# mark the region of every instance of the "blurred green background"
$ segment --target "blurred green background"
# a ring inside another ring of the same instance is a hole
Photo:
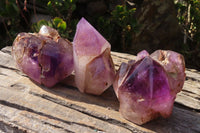
[[[42,25],[48,25],[58,30],[62,37],[66,38],[72,41],[74,36],[77,24],[81,17],[84,17],[111,43],[113,51],[124,52],[135,54],[144,48],[150,53],[157,49],[170,49],[179,52],[184,55],[187,68],[192,68],[200,70],[200,0],[165,0],[161,1],[157,0],[0,0],[0,48],[11,45],[18,33],[23,32],[38,32]]]

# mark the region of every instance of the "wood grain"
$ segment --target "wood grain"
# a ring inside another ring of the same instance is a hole
[[[85,132],[97,132],[101,133],[105,132],[114,133],[125,133],[138,132],[142,133],[147,132],[160,132],[158,133],[167,132],[178,132],[185,133],[192,132],[196,133],[200,132],[200,73],[195,70],[187,69],[186,73],[187,75],[186,81],[182,92],[178,94],[171,118],[166,119],[160,118],[141,126],[136,125],[124,119],[118,111],[119,103],[115,95],[112,86],[100,96],[95,96],[81,93],[75,86],[73,75],[67,78],[61,83],[52,88],[48,88],[36,84],[32,81],[24,74],[19,71],[15,66],[14,62],[11,55],[11,47],[6,47],[0,51],[0,132],[53,132],[51,133],[60,132],[69,132],[71,133],[76,132],[80,133]],[[121,63],[135,58],[135,56],[127,54],[112,52],[112,56],[117,70]]]

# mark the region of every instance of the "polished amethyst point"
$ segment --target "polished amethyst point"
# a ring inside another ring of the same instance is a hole
[[[123,63],[122,64],[117,72],[115,81],[113,85],[116,94],[120,102],[120,111],[123,116],[127,119],[137,124],[143,124],[147,122],[160,116],[165,117],[169,117],[172,112],[173,105],[176,95],[178,91],[174,91],[175,87],[177,87],[177,84],[172,85],[172,80],[173,78],[168,75],[170,71],[165,69],[165,66],[161,63],[153,59],[156,57],[152,57],[146,52],[144,51],[139,53],[135,61],[131,61],[127,64]],[[175,79],[185,79],[185,73],[182,68],[185,68],[184,64],[180,63],[180,64],[174,61],[172,64],[175,63],[181,68],[178,72],[182,71],[184,73],[178,78]],[[175,58],[172,60],[177,60],[181,59],[184,62],[183,58]],[[181,80],[181,85],[185,82]],[[175,57],[183,57],[181,56],[172,56]],[[172,52],[171,50],[166,52]],[[175,52],[172,53],[175,55]]]
[[[13,41],[12,53],[17,64],[19,68],[33,80],[40,84],[42,84],[48,87],[52,87],[53,86],[58,82],[62,80],[67,76],[70,75],[73,70],[73,54],[72,45],[69,41],[62,38],[61,38],[56,30],[47,26],[42,26],[39,33],[19,33],[14,42]]]
[[[170,84],[172,91],[175,95],[182,90],[186,75],[185,72],[185,64],[184,57],[180,54],[173,51],[168,50],[166,51],[162,50],[158,50],[156,51],[150,55],[152,58],[158,62],[163,66],[167,73],[169,78]]]
[[[115,71],[112,59],[110,53],[110,45],[100,33],[91,25],[83,18],[78,22],[76,33],[73,42],[74,46],[73,49],[75,68],[75,81],[77,86],[81,92],[83,92],[92,94],[99,95],[105,91],[113,82],[115,77]]]

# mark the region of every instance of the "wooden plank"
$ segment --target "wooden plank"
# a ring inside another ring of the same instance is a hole
[[[124,119],[118,111],[119,103],[115,95],[112,86],[100,96],[96,96],[80,93],[77,88],[75,88],[73,80],[73,75],[67,78],[61,83],[52,88],[48,88],[34,83],[25,75],[16,68],[13,60],[10,54],[11,47],[6,47],[0,51],[0,133],[3,132],[117,132],[129,133],[132,132],[195,132],[200,132],[200,109],[199,107],[200,103],[198,75],[200,75],[198,72],[187,70],[187,76],[189,77],[186,81],[182,92],[177,97],[171,118],[166,119],[160,118],[141,126],[136,125]],[[122,61],[125,62],[136,57],[131,55],[114,52],[111,53],[116,66],[120,65]],[[62,83],[66,81],[69,83]]]

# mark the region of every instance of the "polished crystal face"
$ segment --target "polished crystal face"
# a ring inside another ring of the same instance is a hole
[[[42,26],[39,32],[40,33],[19,33],[14,42],[13,41],[12,54],[13,55],[19,68],[33,80],[40,84],[42,84],[48,87],[52,87],[53,86],[58,82],[62,80],[69,75],[70,75],[73,70],[74,65],[73,60],[73,54],[72,45],[68,40],[61,38],[56,30],[47,26]]]
[[[143,124],[149,121],[158,117],[158,116],[169,117],[172,112],[173,105],[176,95],[182,88],[185,78],[185,66],[183,57],[179,54],[175,52],[171,51],[160,51],[162,50],[154,52],[151,56],[145,51],[140,52],[137,56],[136,61],[131,61],[127,64],[123,63],[119,69],[117,73],[115,81],[113,87],[114,85],[115,92],[120,102],[120,111],[125,118],[135,123],[139,124]],[[164,52],[166,56],[162,57],[162,60],[168,60],[167,63],[162,62],[157,60],[160,56],[160,52]]]
[[[108,41],[90,24],[83,18],[79,21],[79,22],[77,26],[76,33],[73,42],[74,47],[73,51],[74,55],[75,71],[75,78],[76,84],[80,91],[83,92],[92,94],[99,95],[105,91],[113,82],[115,77],[115,71],[112,59],[110,53],[110,47],[111,47]]]

